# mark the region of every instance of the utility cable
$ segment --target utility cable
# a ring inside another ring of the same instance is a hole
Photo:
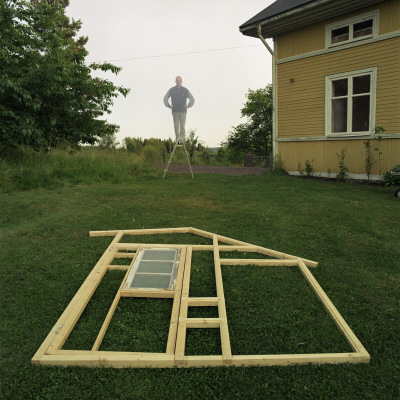
[[[161,55],[155,55],[139,57],[126,58],[122,59],[116,59],[105,61],[108,62],[114,62],[123,61],[138,60],[156,58],[157,58],[186,55],[191,54],[195,54],[213,52],[223,51],[230,50],[245,48],[254,47],[261,47],[261,45],[257,44],[255,45],[239,46],[214,49],[203,50],[178,53],[174,53]]]

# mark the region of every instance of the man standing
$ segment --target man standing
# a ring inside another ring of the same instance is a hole
[[[182,77],[177,76],[175,81],[177,85],[168,90],[168,91],[164,97],[164,102],[165,106],[172,109],[173,120],[174,124],[175,134],[177,143],[183,144],[185,139],[185,125],[187,112],[187,108],[193,106],[195,101],[192,95],[188,89],[182,86]],[[168,102],[171,96],[171,104]],[[187,99],[189,99],[189,104],[187,104]]]

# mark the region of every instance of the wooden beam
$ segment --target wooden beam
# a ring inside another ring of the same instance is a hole
[[[111,230],[107,231],[90,231],[89,234],[90,237],[98,237],[111,236],[115,236],[120,232],[122,232],[119,230]]]
[[[357,353],[334,353],[312,354],[290,354],[268,355],[243,355],[233,356],[231,364],[227,364],[221,355],[191,356],[185,356],[181,363],[177,363],[172,355],[153,353],[102,352],[84,352],[80,354],[63,355],[65,354],[44,355],[40,363],[42,365],[65,366],[102,367],[125,368],[161,368],[184,367],[208,367],[227,366],[231,365],[240,367],[249,366],[281,366],[309,364],[368,363],[369,360]]]
[[[116,251],[116,245],[122,236],[122,232],[119,232],[112,241],[97,263],[81,286],[42,344],[32,359],[32,363],[41,358],[46,352],[51,353],[52,351],[60,349],[65,342],[76,323],[90,299],[107,270],[107,266],[113,258]]]
[[[42,365],[65,366],[99,367],[128,368],[165,368],[174,366],[174,356],[165,354],[161,356],[156,354],[140,355],[136,355],[134,354],[125,356],[117,354],[118,355],[110,355],[108,354],[100,356],[94,351],[92,356],[88,355],[73,355],[69,356],[63,355],[44,355],[40,362]]]
[[[168,336],[166,352],[167,354],[174,355],[176,346],[177,334],[179,319],[179,315],[181,303],[182,292],[184,272],[185,268],[186,254],[186,248],[182,248],[181,252],[176,281],[174,298],[171,315],[169,332]]]
[[[97,351],[99,348],[101,344],[107,329],[108,329],[110,323],[119,301],[120,297],[120,295],[118,291],[109,310],[100,330],[95,341],[95,342],[92,347],[92,351]]]
[[[157,229],[144,229],[126,230],[122,230],[123,235],[147,235],[159,234],[182,233],[189,233],[191,228],[159,228]],[[90,237],[107,236],[115,236],[121,230],[110,230],[106,231],[90,231]]]
[[[137,253],[126,253],[128,252],[124,253],[125,252],[117,253],[119,252],[115,253],[114,258],[131,258],[135,257],[135,254]]]
[[[218,242],[226,243],[227,244],[237,246],[246,246],[252,249],[256,247],[259,253],[267,255],[278,258],[283,258],[298,259],[299,257],[280,252],[262,247],[260,246],[256,246],[252,244],[234,239],[225,236],[219,235],[215,235],[209,232],[194,228],[191,227],[190,230],[191,232],[200,236],[212,239],[214,235],[217,236]],[[317,262],[301,258],[308,266],[313,267],[317,267],[318,263]],[[225,246],[224,250],[220,249],[220,251],[228,251]]]
[[[213,235],[214,256],[215,278],[216,279],[217,295],[219,299],[218,305],[218,309],[220,322],[220,333],[221,339],[222,355],[224,362],[232,362],[232,356],[227,319],[225,303],[223,285],[221,268],[218,245],[218,240],[217,235]]]
[[[135,243],[118,243],[117,246],[118,251],[125,250],[137,250],[140,248],[164,248],[181,249],[186,247],[186,245],[172,244],[155,244]]]
[[[213,237],[213,234],[209,232],[192,227],[189,228],[190,232],[191,233],[196,234],[196,235],[211,239],[212,241]]]
[[[188,301],[190,281],[191,264],[192,256],[192,247],[188,245],[186,256],[183,281],[181,295],[181,300],[177,333],[175,353],[175,360],[178,364],[182,363],[185,351],[186,337],[186,322],[188,310]]]
[[[120,292],[125,282],[134,262],[136,258],[136,254],[135,256],[132,260],[128,268],[124,278],[121,283],[119,289],[116,294],[109,310],[101,328],[98,334],[94,344],[93,343],[92,351],[97,351],[99,348],[101,344],[105,334],[108,328],[110,323],[119,301],[121,296],[120,297]]]
[[[188,300],[188,306],[201,307],[214,306],[218,306],[219,301],[218,297],[189,297]]]
[[[368,353],[364,347],[355,335],[349,326],[340,314],[336,308],[321,287],[308,269],[304,262],[299,259],[299,268],[302,274],[307,281],[310,285],[314,292],[322,303],[329,314],[352,348],[355,351],[364,357],[370,358]]]
[[[108,265],[107,269],[110,270],[118,270],[125,271],[129,269],[130,267],[127,265]]]
[[[267,266],[298,266],[298,260],[270,259],[220,259],[220,265],[246,265]]]
[[[218,318],[187,318],[186,321],[186,327],[189,328],[220,328],[221,320]]]
[[[190,233],[190,228],[186,227],[178,227],[176,228],[166,228],[148,229],[144,229],[126,230],[122,231],[127,235],[146,235],[163,234],[184,233]]]
[[[175,291],[173,290],[153,290],[131,289],[123,289],[121,290],[120,291],[120,297],[125,297],[146,298],[174,298],[175,296]]]

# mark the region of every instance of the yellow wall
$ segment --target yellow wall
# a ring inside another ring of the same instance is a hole
[[[325,76],[373,67],[377,67],[375,126],[383,126],[386,130],[385,134],[400,133],[400,37],[394,37],[389,39],[344,49],[305,58],[277,64],[277,138],[325,136]],[[365,153],[364,140],[320,140],[314,141],[278,142],[278,151],[288,171],[298,171],[298,162],[304,168],[304,161],[314,159],[314,170],[320,172],[337,171],[338,160],[336,155],[342,148],[346,148],[345,163],[351,173],[365,174]],[[355,13],[349,14],[285,34],[278,36],[278,59],[325,48],[325,25],[379,8],[379,26],[380,34],[400,30],[400,0],[387,0],[374,6],[363,9]],[[381,169],[384,172],[400,162],[400,137],[391,139],[383,139],[380,145],[383,152],[383,159]],[[379,173],[376,163],[373,174]]]
[[[305,169],[305,161],[308,160],[313,163],[314,171],[319,172],[327,173],[329,168],[333,174],[339,172],[338,164],[339,160],[337,154],[345,147],[345,155],[344,162],[350,173],[365,174],[366,172],[365,166],[366,152],[364,140],[349,140],[345,141],[324,141],[302,142],[279,142],[278,152],[284,163],[284,168],[288,171],[298,171],[298,163],[301,163],[301,168]],[[400,139],[384,139],[380,142],[373,140],[370,141],[373,155],[375,161],[372,172],[372,174],[379,174],[378,152],[374,150],[378,146],[382,154],[382,160],[380,164],[381,173],[386,172],[396,165],[400,164]]]
[[[361,9],[358,11],[334,18],[286,33],[282,34],[278,36],[278,59],[284,58],[309,52],[325,48],[325,25],[332,23],[374,10],[380,9],[379,28],[379,34],[382,34],[395,31],[400,30],[400,0],[387,0],[374,6]]]
[[[377,67],[376,110],[375,125],[384,127],[388,133],[400,133],[400,37],[397,37],[378,42],[286,63],[278,64],[277,73],[277,97],[278,137],[286,137],[325,136],[325,76],[355,70],[371,67]],[[294,83],[290,83],[290,78],[294,78]]]

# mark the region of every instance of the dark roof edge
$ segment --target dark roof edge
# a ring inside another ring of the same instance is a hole
[[[254,22],[248,25],[244,24],[239,27],[239,31],[242,32],[252,29],[256,28],[261,25],[261,26],[270,22],[275,22],[286,17],[289,17],[307,10],[318,6],[322,4],[331,2],[333,0],[316,0],[288,10],[278,14],[276,14],[270,17],[260,21]]]

